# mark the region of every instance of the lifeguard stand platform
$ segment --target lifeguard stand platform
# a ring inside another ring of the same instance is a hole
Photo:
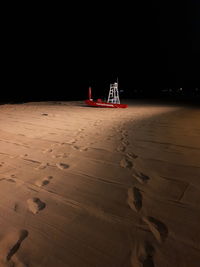
[[[120,104],[119,94],[118,87],[118,82],[117,82],[113,84],[110,84],[110,88],[108,98],[107,103]]]

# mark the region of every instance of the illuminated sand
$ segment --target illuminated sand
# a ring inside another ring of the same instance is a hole
[[[102,109],[85,107],[81,102],[50,102],[46,103],[31,103],[16,105],[0,105],[0,266],[18,266],[122,267],[166,267],[198,267],[200,259],[200,110],[186,108],[132,103],[128,109]]]

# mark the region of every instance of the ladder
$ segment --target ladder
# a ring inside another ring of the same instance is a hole
[[[120,104],[119,94],[118,89],[118,82],[113,83],[115,84],[110,84],[110,88],[108,98],[107,103]]]

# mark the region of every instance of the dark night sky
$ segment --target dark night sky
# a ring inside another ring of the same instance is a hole
[[[169,87],[183,87],[190,88],[200,86],[200,70],[199,66],[200,52],[200,0],[180,1],[144,1],[132,2],[129,6],[119,3],[112,6],[104,5],[100,2],[88,5],[76,3],[72,6],[62,6],[28,7],[13,17],[14,9],[5,16],[4,26],[5,36],[3,40],[5,48],[2,52],[5,57],[3,64],[2,86],[3,98],[11,100],[30,100],[61,99],[65,100],[74,98],[81,99],[87,96],[87,86],[92,85],[97,95],[104,94],[109,89],[109,83],[119,77],[120,86],[129,96],[134,89],[141,88],[146,94],[155,95],[159,89]]]

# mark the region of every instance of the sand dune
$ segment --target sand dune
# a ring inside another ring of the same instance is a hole
[[[119,267],[199,267],[200,258],[200,118],[200,110],[196,108],[150,104],[131,102],[128,109],[105,109],[85,107],[82,102],[42,102],[13,105],[0,105],[0,266],[22,266]]]

